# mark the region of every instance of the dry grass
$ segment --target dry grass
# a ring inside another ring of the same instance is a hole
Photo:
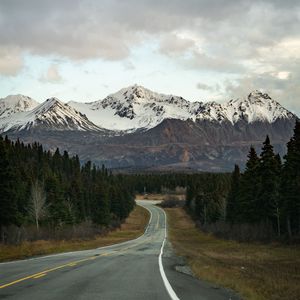
[[[232,289],[240,293],[244,299],[266,300],[287,299],[287,300],[300,299],[300,248],[296,246],[286,246],[275,244],[268,245],[239,243],[238,242],[221,240],[202,232],[196,228],[193,222],[183,209],[179,208],[166,209],[168,216],[169,232],[170,238],[175,249],[178,254],[186,257],[192,269],[196,276],[202,279],[207,280]]]
[[[113,231],[104,236],[100,236],[87,240],[71,240],[49,241],[42,240],[33,242],[25,242],[18,246],[4,245],[0,245],[0,261],[6,261],[41,255],[63,252],[91,249],[103,246],[111,245],[113,244],[122,242],[136,238],[142,234],[149,220],[149,214],[147,210],[139,206],[136,206],[132,213],[122,225],[121,228]]]

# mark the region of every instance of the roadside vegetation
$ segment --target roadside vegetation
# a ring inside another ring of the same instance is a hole
[[[55,152],[45,151],[40,144],[25,145],[19,141],[13,142],[8,139],[0,137],[0,244],[19,244],[25,241],[65,239],[90,237],[95,235],[104,233],[108,230],[119,227],[122,222],[126,219],[134,207],[134,193],[124,181],[124,176],[111,174],[103,165],[100,169],[89,161],[81,165],[78,155],[71,158],[66,150],[61,154],[58,148]]]
[[[0,261],[6,261],[42,255],[71,251],[93,249],[99,247],[106,246],[127,241],[138,237],[143,234],[149,220],[149,212],[145,209],[137,205],[123,224],[120,227],[101,235],[95,236],[93,238],[60,240],[40,240],[31,242],[25,241],[18,245],[8,245],[0,244]]]
[[[196,227],[194,222],[184,209],[180,208],[167,208],[168,224],[169,237],[177,254],[186,257],[193,272],[197,277],[237,291],[244,299],[257,300],[283,300],[300,299],[300,248],[295,245],[288,246],[277,243],[264,244],[254,243],[242,243],[217,238],[211,234],[202,232],[199,228]]]
[[[268,242],[276,240],[286,243],[299,243],[300,239],[300,122],[296,122],[294,135],[287,145],[287,153],[282,164],[280,156],[275,153],[268,136],[264,142],[261,153],[257,155],[256,151],[252,146],[249,153],[245,171],[241,174],[238,166],[236,166],[229,183],[213,176],[205,182],[198,180],[196,176],[193,182],[188,182],[187,191],[186,208],[202,230],[213,233],[219,237],[244,241],[261,241]]]

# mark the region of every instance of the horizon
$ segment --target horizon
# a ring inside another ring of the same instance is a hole
[[[193,102],[198,101],[204,102],[215,101],[220,103],[233,99],[245,97],[250,91],[259,90],[268,94],[292,112],[300,115],[299,88],[300,69],[296,67],[300,64],[300,3],[293,0],[282,3],[269,0],[245,1],[195,1],[153,2],[131,0],[124,3],[117,0],[111,1],[64,1],[38,2],[30,0],[23,4],[13,0],[0,2],[1,27],[0,32],[1,43],[0,48],[0,98],[15,94],[27,95],[40,102],[47,97],[53,96],[64,101],[90,102],[102,99],[127,86],[131,86],[136,83],[158,93],[176,95]]]

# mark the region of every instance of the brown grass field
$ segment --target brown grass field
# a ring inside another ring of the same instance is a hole
[[[122,225],[121,228],[110,232],[104,236],[99,236],[89,240],[72,240],[46,241],[42,240],[33,242],[25,242],[18,246],[6,245],[0,245],[0,261],[6,261],[25,258],[35,256],[63,252],[91,249],[103,246],[106,246],[122,242],[136,238],[143,234],[145,228],[149,220],[149,212],[145,209],[137,205],[134,210]]]
[[[285,300],[293,300],[300,299],[300,246],[287,246],[276,244],[250,244],[218,239],[211,235],[201,232],[183,209],[179,208],[166,209],[168,217],[169,231],[169,236],[177,254],[186,257],[194,273],[197,277],[237,291],[241,295],[243,299],[268,300]]]

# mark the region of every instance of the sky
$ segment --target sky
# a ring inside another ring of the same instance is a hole
[[[0,0],[0,98],[12,94],[24,94],[41,101],[54,96],[64,101],[73,100],[83,102],[98,100],[127,86],[138,84],[157,92],[182,96],[189,101],[226,101],[233,98],[245,97],[253,90],[257,89],[267,93],[290,110],[300,115],[300,0],[294,0],[160,0],[54,0],[50,1],[32,0]]]

